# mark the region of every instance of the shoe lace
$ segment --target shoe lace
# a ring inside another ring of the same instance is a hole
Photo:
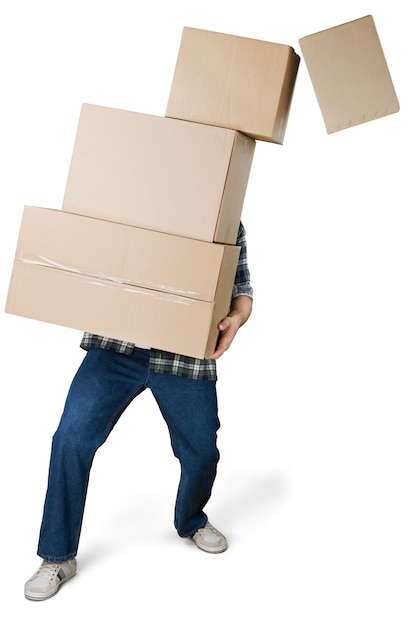
[[[210,522],[206,522],[205,527],[204,526],[205,531],[208,531],[216,535],[217,536],[221,536],[221,534]]]
[[[37,576],[47,578],[51,580],[55,576],[59,569],[60,569],[61,565],[60,563],[55,563],[44,561],[43,562],[37,572]]]

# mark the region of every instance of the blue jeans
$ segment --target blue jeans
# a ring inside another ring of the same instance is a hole
[[[175,506],[175,528],[181,537],[190,536],[208,520],[203,510],[210,497],[216,473],[219,454],[216,443],[219,425],[215,382],[189,379],[175,375],[154,373],[149,368],[149,350],[136,348],[131,356],[93,347],[88,351],[71,384],[60,423],[53,437],[48,482],[37,554],[46,560],[58,562],[72,558],[77,554],[90,472],[96,451],[105,441],[123,412],[133,399],[147,388],[151,390],[168,427],[173,451],[180,463],[181,471]]]

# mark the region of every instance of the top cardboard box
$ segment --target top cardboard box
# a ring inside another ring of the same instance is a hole
[[[283,143],[300,58],[290,46],[237,36],[186,27],[184,27],[165,116],[239,130],[253,138],[279,144]]]
[[[391,114],[398,112],[400,107],[372,16],[368,16],[303,37],[299,41],[303,55],[323,117],[326,129],[329,134]]]
[[[65,211],[167,233],[212,242],[235,244],[255,148],[255,141],[237,131],[147,114],[84,103],[80,117],[62,207]]]

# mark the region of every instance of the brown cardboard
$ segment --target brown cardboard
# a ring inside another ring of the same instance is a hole
[[[216,244],[139,228],[48,208],[25,206],[22,218],[15,259],[114,281],[212,302],[216,299],[217,288],[223,279],[222,269],[229,265],[231,289],[235,274],[239,253],[239,246]]]
[[[102,279],[92,279],[84,275],[39,265],[15,261],[6,312],[41,321],[80,330],[87,330],[94,333],[160,349],[200,358],[212,353],[217,334],[212,342],[209,336],[212,326],[214,304],[131,286],[127,286]]]
[[[400,108],[372,15],[367,16],[303,37],[299,41],[321,111],[328,134],[332,133],[388,115],[398,112]]]
[[[62,210],[210,242],[235,244],[255,146],[254,140],[234,130],[89,104],[84,104],[82,108],[62,206]]]
[[[217,324],[228,313],[240,247],[205,242],[156,232],[56,210],[36,207],[25,207],[23,215],[6,305],[6,312],[38,320],[200,358],[212,353],[218,337]]]
[[[184,27],[165,116],[239,130],[253,138],[279,144],[283,144],[300,59],[291,46],[194,28]]]

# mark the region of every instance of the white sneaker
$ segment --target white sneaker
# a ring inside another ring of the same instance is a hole
[[[211,553],[219,553],[225,551],[227,548],[227,542],[225,536],[221,533],[211,524],[208,521],[203,528],[198,529],[192,537],[198,548]]]
[[[32,600],[44,600],[54,595],[58,590],[61,584],[65,582],[74,576],[76,572],[76,559],[72,559],[59,563],[54,563],[44,560],[41,565],[35,573],[26,583],[24,589],[25,598]]]

